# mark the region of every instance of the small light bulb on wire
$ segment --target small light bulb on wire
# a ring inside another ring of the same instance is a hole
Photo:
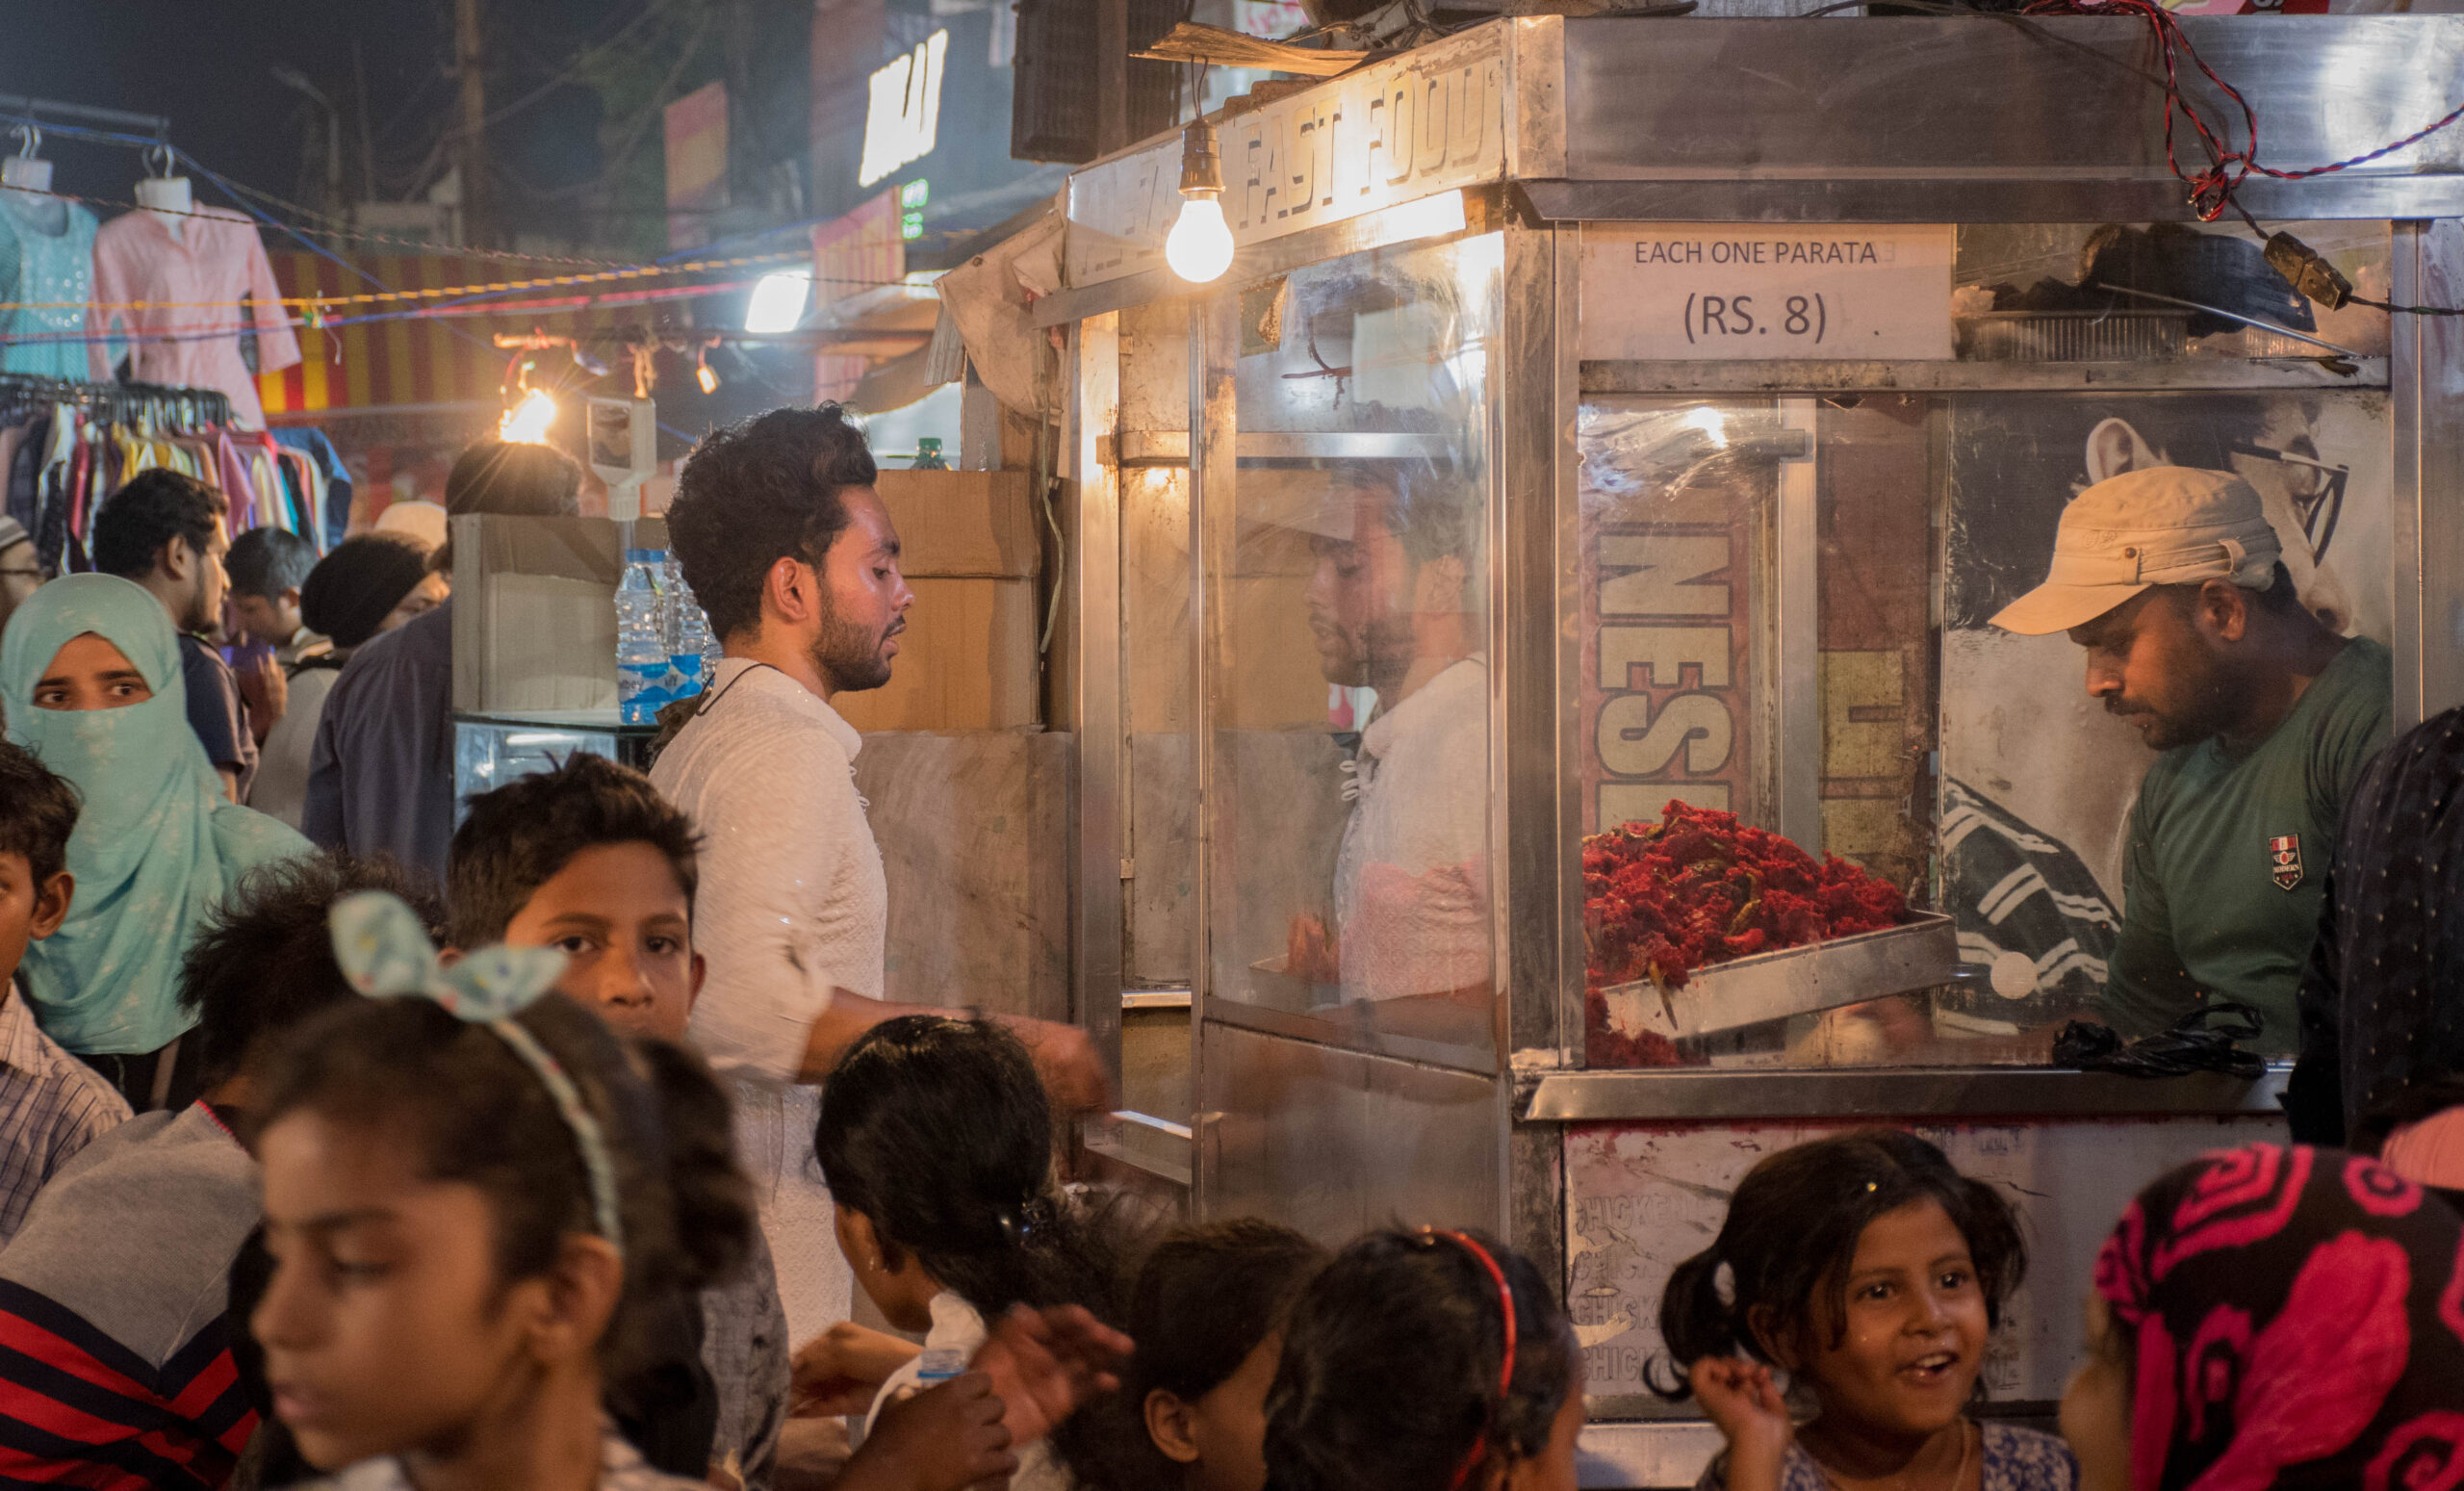
[[[813,285],[812,273],[802,271],[780,271],[764,274],[757,284],[747,309],[744,330],[751,335],[782,335],[794,331],[800,323]]]
[[[1186,200],[1164,246],[1167,263],[1178,276],[1192,283],[1208,283],[1220,277],[1231,266],[1236,244],[1219,200],[1223,185],[1214,128],[1200,118],[1185,128],[1182,176],[1179,189]]]
[[[547,444],[550,428],[559,412],[555,401],[544,389],[528,389],[520,401],[500,417],[500,439],[507,443]]]
[[[720,386],[720,379],[708,364],[706,348],[697,357],[696,378],[701,391],[706,396],[715,394]]]

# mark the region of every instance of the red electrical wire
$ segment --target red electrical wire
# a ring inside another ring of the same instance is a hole
[[[2191,189],[2189,200],[2200,221],[2215,221],[2232,204],[2232,194],[2251,173],[2284,181],[2314,178],[2371,162],[2408,146],[2464,118],[2462,105],[2423,129],[2370,151],[2319,167],[2289,170],[2271,167],[2258,163],[2256,112],[2242,93],[2204,63],[2170,13],[2155,0],[2038,0],[2024,8],[2023,14],[2138,15],[2148,23],[2164,61],[2166,99],[2165,139],[2168,167]],[[2184,56],[2242,112],[2247,142],[2242,149],[2231,149],[2181,91],[2177,55]],[[2190,121],[2210,158],[2210,165],[2194,174],[2182,170],[2174,151],[2175,113]]]

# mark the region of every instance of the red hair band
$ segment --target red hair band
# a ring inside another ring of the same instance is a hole
[[[1466,1250],[1480,1264],[1497,1287],[1501,1303],[1502,1326],[1502,1362],[1495,1403],[1490,1410],[1491,1423],[1509,1395],[1516,1361],[1517,1321],[1513,1296],[1506,1276],[1498,1261],[1482,1245],[1464,1232],[1424,1227],[1423,1235],[1450,1241]],[[1449,1491],[1461,1491],[1472,1472],[1482,1462],[1489,1448],[1489,1426],[1485,1426],[1450,1478]]]

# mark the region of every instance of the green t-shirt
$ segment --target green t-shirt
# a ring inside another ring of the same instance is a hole
[[[2146,772],[2133,814],[2125,866],[2123,919],[2109,965],[2104,1012],[2122,1035],[2136,1037],[2160,1029],[2195,1006],[2201,991],[2249,1004],[2261,1012],[2267,1028],[2255,1045],[2268,1054],[2290,1054],[2297,1048],[2296,991],[2318,932],[2326,869],[2338,839],[2343,809],[2367,762],[2390,742],[2392,731],[2392,657],[2385,645],[2356,637],[2342,649],[2266,740],[2238,760],[2216,738],[2165,753]]]

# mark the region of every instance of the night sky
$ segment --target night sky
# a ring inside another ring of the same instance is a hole
[[[262,191],[292,198],[300,187],[303,116],[316,107],[274,78],[277,64],[295,68],[346,112],[357,112],[352,41],[364,54],[381,197],[402,196],[454,105],[456,85],[447,71],[451,56],[452,0],[0,0],[0,92],[169,116],[172,141],[211,168]],[[617,30],[644,7],[641,0],[487,0],[493,106],[543,82],[579,48]],[[494,145],[524,179],[551,186],[586,177],[598,169],[598,103],[585,89],[559,89],[497,132]],[[48,137],[42,152],[57,163],[55,190],[124,202],[141,169],[137,153]],[[350,195],[358,195],[361,176],[355,145],[346,154],[345,179]],[[202,200],[220,201],[219,194],[198,182]]]

